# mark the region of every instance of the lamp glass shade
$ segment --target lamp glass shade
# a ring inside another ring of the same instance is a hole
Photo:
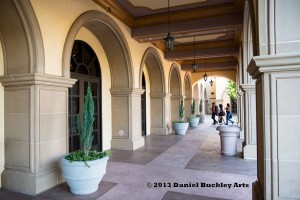
[[[206,72],[203,76],[204,80],[207,81],[207,75]]]
[[[196,72],[198,67],[198,66],[199,65],[194,62],[195,63],[191,64],[193,72]]]
[[[163,38],[165,42],[165,45],[169,52],[173,49],[173,43],[175,39],[173,36],[171,36],[170,32],[169,32],[166,37]]]
[[[213,85],[213,81],[211,79],[210,84],[212,87]]]

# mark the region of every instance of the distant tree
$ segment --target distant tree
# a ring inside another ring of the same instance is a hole
[[[230,80],[228,80],[226,87],[226,91],[232,101],[235,101],[236,99],[237,91],[236,87],[236,83]]]

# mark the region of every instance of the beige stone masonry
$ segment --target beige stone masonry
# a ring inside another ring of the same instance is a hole
[[[257,157],[256,134],[256,100],[255,85],[253,84],[242,84],[240,87],[244,93],[244,104],[243,102],[244,107],[243,112],[244,110],[244,125],[242,128],[244,131],[243,153],[244,160],[245,159],[256,159]]]
[[[257,147],[258,155],[257,159],[258,165],[258,179],[253,188],[253,195],[254,199],[300,199],[299,189],[300,181],[300,148],[299,144],[300,138],[299,132],[300,108],[298,105],[300,97],[299,89],[300,87],[300,53],[296,54],[258,56],[253,58],[248,68],[248,72],[256,79],[257,110]]]
[[[144,146],[145,142],[142,136],[141,123],[141,95],[144,91],[143,89],[121,88],[118,89],[116,88],[111,89],[112,101],[112,137],[111,146],[113,149],[128,150],[134,150],[140,147]]]
[[[40,193],[62,182],[63,180],[60,173],[60,169],[59,158],[68,151],[68,87],[72,86],[76,80],[53,76],[37,74],[24,74],[22,75],[15,75],[0,77],[0,81],[4,87],[4,98],[5,110],[4,114],[5,134],[5,169],[1,176],[2,180],[2,186],[7,189],[33,195]]]
[[[150,94],[151,102],[151,134],[160,135],[166,135],[170,133],[171,131],[170,127],[170,123],[171,123],[169,115],[170,111],[170,100],[171,94],[165,93],[152,93]]]

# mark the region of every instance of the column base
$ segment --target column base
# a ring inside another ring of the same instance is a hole
[[[2,174],[1,176],[2,182],[2,187],[9,190],[23,193],[31,195],[36,195],[49,189],[65,181],[61,175],[61,171],[59,166],[56,168],[51,169],[39,173],[35,173],[29,172],[13,169],[5,169]]]
[[[252,183],[252,199],[255,200],[264,200],[264,196],[260,188],[259,183],[260,182],[256,181]]]
[[[244,159],[251,159],[256,160],[257,158],[257,145],[255,144],[249,144],[244,146],[243,147],[243,155]]]
[[[172,131],[168,128],[160,127],[162,128],[151,128],[151,134],[154,135],[166,135],[170,134],[170,131]]]
[[[144,137],[141,136],[137,138],[132,140],[133,139],[125,139],[113,138],[111,142],[111,147],[112,149],[125,150],[135,150],[139,148],[144,146],[145,145],[145,141]]]

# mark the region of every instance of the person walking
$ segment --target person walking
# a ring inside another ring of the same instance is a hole
[[[230,105],[231,104],[227,103],[226,110],[226,125],[228,125],[228,121],[230,121],[233,125],[234,121],[231,120],[232,117],[230,109]]]
[[[213,124],[216,124],[217,122],[215,118],[215,117],[218,113],[218,106],[216,105],[215,104],[213,101],[212,106],[210,109],[212,110],[212,114]]]
[[[219,123],[223,123],[224,122],[225,124],[225,121],[223,117],[225,116],[225,113],[223,109],[223,105],[221,104],[219,104],[220,112],[218,114],[218,121]]]

